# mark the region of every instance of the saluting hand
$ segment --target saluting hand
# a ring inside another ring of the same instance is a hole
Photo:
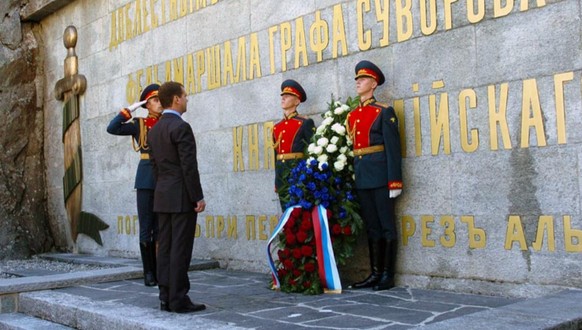
[[[131,105],[126,108],[132,112],[133,112],[147,102],[147,100],[145,100],[143,101],[137,102]]]

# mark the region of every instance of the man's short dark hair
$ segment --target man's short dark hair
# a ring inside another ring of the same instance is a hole
[[[182,93],[183,85],[180,83],[173,81],[169,81],[162,84],[159,89],[158,94],[159,99],[161,104],[164,109],[171,107],[173,101],[173,97],[176,96],[181,97]]]

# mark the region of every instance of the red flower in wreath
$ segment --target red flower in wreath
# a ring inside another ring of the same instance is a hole
[[[289,245],[292,245],[296,243],[296,238],[294,234],[292,233],[287,233],[286,236],[286,240]]]
[[[315,263],[311,262],[304,264],[304,270],[307,272],[311,273],[315,271],[316,267],[315,268]]]
[[[304,231],[299,231],[296,236],[297,240],[297,242],[302,243],[303,243],[307,240],[308,236],[308,234]]]
[[[299,248],[295,248],[294,250],[293,248],[292,254],[293,258],[297,259],[301,258],[302,254],[302,250]]]
[[[334,235],[338,235],[342,233],[342,229],[341,225],[337,224],[334,224],[332,227],[332,232]]]
[[[311,246],[305,245],[301,247],[301,252],[303,256],[308,257],[313,255],[314,253],[313,248]]]
[[[287,259],[283,261],[284,268],[288,270],[290,270],[294,268],[293,262],[291,260]]]
[[[349,236],[352,234],[352,230],[350,226],[347,226],[343,228],[343,234]]]
[[[305,219],[301,222],[300,229],[304,231],[308,231],[312,229],[313,228],[313,224],[312,224],[311,220],[305,220]]]
[[[291,215],[291,219],[289,219],[289,221],[293,220],[299,218],[302,214],[302,210],[300,208],[296,208],[292,211]]]

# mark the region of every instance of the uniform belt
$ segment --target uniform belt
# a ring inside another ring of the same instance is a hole
[[[150,154],[148,153],[141,153],[140,155],[140,159],[145,160],[149,160],[150,158]]]
[[[372,146],[356,149],[353,150],[354,154],[354,156],[362,156],[368,154],[384,151],[384,145],[376,145]]]
[[[304,153],[300,152],[296,152],[298,153],[291,153],[281,154],[277,154],[276,159],[279,160],[289,160],[300,159],[304,158]]]

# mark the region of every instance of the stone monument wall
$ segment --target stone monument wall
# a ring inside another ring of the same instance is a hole
[[[76,0],[41,20],[46,87],[44,93],[46,171],[49,215],[65,226],[66,213],[63,204],[63,157],[61,103],[51,96],[53,85],[63,76],[63,30],[70,24],[78,29],[79,73],[87,77],[87,91],[79,98],[83,161],[83,207],[110,225],[100,233],[103,246],[81,234],[67,244],[81,252],[134,256],[138,253],[138,225],[133,184],[138,159],[129,138],[109,136],[104,129],[119,109],[136,101],[141,90],[151,82],[182,81],[189,94],[189,108],[184,117],[192,126],[197,139],[199,166],[208,209],[198,219],[194,258],[215,258],[228,268],[268,272],[264,246],[281,212],[273,187],[274,173],[269,140],[272,124],[281,118],[279,86],[287,77],[300,81],[309,97],[298,110],[319,122],[332,95],[343,100],[355,95],[354,65],[365,58],[381,66],[388,81],[376,91],[376,98],[394,105],[400,120],[403,151],[404,191],[397,203],[399,238],[398,281],[399,285],[518,296],[533,296],[567,287],[582,287],[582,225],[581,196],[582,100],[581,5],[579,0],[330,0],[319,1],[195,0],[119,0],[102,1]],[[361,275],[367,269],[365,251],[360,250],[349,269]]]

